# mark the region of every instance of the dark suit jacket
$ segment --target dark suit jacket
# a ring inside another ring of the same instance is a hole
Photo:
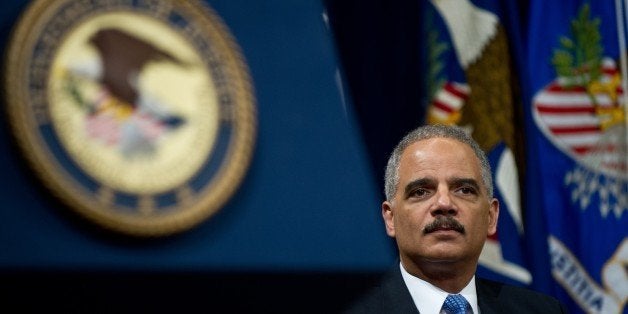
[[[483,279],[476,277],[476,287],[478,303],[481,314],[506,313],[568,313],[562,304],[554,298],[526,289]],[[419,313],[404,282],[398,264],[385,275],[379,286],[371,291],[352,305],[346,313]]]

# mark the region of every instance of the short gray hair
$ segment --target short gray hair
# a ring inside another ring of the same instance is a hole
[[[385,194],[388,201],[392,200],[397,190],[397,186],[399,182],[399,167],[401,156],[406,148],[412,144],[419,141],[434,138],[448,138],[456,140],[471,147],[480,163],[482,180],[487,190],[489,199],[493,198],[493,185],[491,172],[491,168],[485,153],[480,147],[478,143],[461,128],[457,126],[441,125],[425,125],[415,129],[406,135],[397,145],[389,157],[385,172]]]

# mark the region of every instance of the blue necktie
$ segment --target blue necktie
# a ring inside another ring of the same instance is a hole
[[[470,305],[466,299],[462,295],[458,294],[450,294],[446,298],[440,313],[443,314],[463,314],[474,313]]]

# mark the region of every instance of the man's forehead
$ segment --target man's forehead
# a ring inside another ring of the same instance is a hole
[[[448,138],[432,138],[414,142],[405,149],[401,157],[400,164],[400,176],[409,175],[415,177],[422,172],[438,171],[439,172],[445,171],[449,175],[455,177],[472,177],[477,178],[481,173],[480,166],[480,162],[470,146],[457,140]]]
[[[479,159],[475,154],[472,148],[467,144],[455,139],[442,137],[435,137],[437,138],[422,139],[409,144],[403,151],[401,155],[401,161],[403,161],[404,157],[407,158],[418,153],[426,152],[427,153],[432,152],[435,150],[450,152],[456,151],[458,152],[455,156],[468,158],[472,158],[479,163]]]

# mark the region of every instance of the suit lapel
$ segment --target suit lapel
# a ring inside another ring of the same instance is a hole
[[[489,285],[485,281],[481,279],[476,277],[476,287],[478,302],[478,306],[482,314],[496,314],[501,313],[500,308],[500,301],[498,297],[501,286]]]
[[[382,285],[383,299],[383,307],[386,313],[420,313],[416,307],[408,289],[403,280],[399,266],[398,266],[387,273]]]

